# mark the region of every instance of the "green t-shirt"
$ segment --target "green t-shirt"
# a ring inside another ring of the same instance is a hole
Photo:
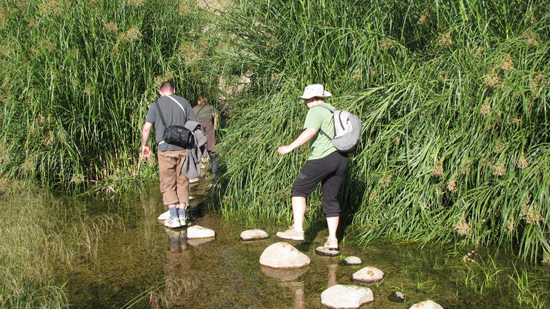
[[[334,129],[333,116],[332,112],[325,108],[320,106],[313,106],[308,112],[304,124],[304,129],[311,128],[318,130],[317,135],[310,141],[311,149],[311,153],[308,159],[309,160],[321,159],[338,150],[332,145],[332,141],[319,131],[322,130],[329,136],[334,136]],[[324,103],[327,105],[332,107],[331,105]]]

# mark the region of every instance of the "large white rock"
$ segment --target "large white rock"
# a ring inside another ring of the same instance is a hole
[[[249,230],[243,231],[240,235],[241,240],[245,241],[252,240],[256,240],[268,238],[269,236],[265,231],[258,229],[252,229],[254,230]]]
[[[428,301],[425,301],[415,304],[408,309],[443,309],[443,307],[435,302],[431,300],[426,300]]]
[[[278,242],[267,247],[262,254],[259,261],[261,265],[274,268],[281,268],[285,269],[300,268],[308,266],[311,262],[309,257],[301,252],[291,245],[285,242]]]
[[[363,304],[374,301],[373,292],[369,288],[350,285],[334,285],[321,293],[321,301],[322,305],[332,308],[359,308]]]
[[[197,225],[196,225],[189,227],[187,230],[187,238],[190,239],[210,238],[215,237],[215,233],[213,230]]]
[[[369,266],[367,266],[356,272],[352,275],[352,279],[356,281],[364,282],[368,283],[377,281],[382,280],[384,276],[384,272],[383,272],[379,269],[375,267]]]

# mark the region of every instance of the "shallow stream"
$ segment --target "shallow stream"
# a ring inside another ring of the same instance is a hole
[[[375,301],[361,308],[408,308],[414,303],[429,299],[436,301],[445,308],[520,308],[510,285],[504,284],[482,286],[483,291],[481,295],[463,284],[471,277],[473,283],[483,284],[481,268],[466,267],[463,261],[466,250],[421,248],[417,245],[375,245],[362,249],[345,242],[341,245],[341,254],[338,258],[315,255],[315,248],[323,243],[323,231],[310,243],[291,243],[311,258],[311,264],[308,268],[291,273],[278,272],[260,267],[259,258],[264,249],[271,244],[280,241],[275,235],[276,231],[287,227],[275,226],[245,227],[238,222],[226,222],[204,196],[207,183],[200,182],[192,187],[192,205],[196,218],[195,224],[215,230],[217,235],[210,241],[186,240],[184,228],[177,230],[165,229],[156,219],[165,210],[155,187],[141,200],[105,204],[87,208],[122,219],[125,229],[116,229],[103,233],[95,254],[81,262],[68,277],[69,300],[74,308],[308,308],[321,308],[320,293],[333,284],[350,284],[366,286],[373,290]],[[367,285],[352,282],[352,274],[365,266],[375,266],[385,272],[385,280]],[[243,243],[239,238],[241,231],[251,228],[262,228],[270,234],[270,239]],[[352,255],[360,257],[364,263],[360,266],[343,266],[341,259]],[[395,291],[402,291],[406,297],[405,303],[392,302],[388,296]]]

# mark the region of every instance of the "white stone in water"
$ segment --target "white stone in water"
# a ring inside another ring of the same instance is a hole
[[[331,256],[336,256],[340,254],[340,253],[338,250],[330,249],[326,247],[322,246],[320,246],[316,248],[315,252],[320,255]]]
[[[252,240],[256,240],[268,238],[269,236],[265,231],[258,229],[252,229],[254,230],[249,230],[243,231],[240,235],[241,240],[245,241]]]
[[[348,256],[350,257],[346,257],[343,262],[344,262],[345,265],[358,265],[362,264],[362,262],[360,258],[355,256]]]
[[[308,266],[311,262],[309,257],[301,252],[291,245],[285,242],[278,242],[267,247],[263,252],[261,256],[259,261],[261,265],[274,268],[283,268],[285,269],[300,268]]]
[[[190,239],[210,238],[215,237],[215,233],[213,230],[197,225],[196,225],[189,227],[187,230],[187,238]]]
[[[356,281],[364,282],[368,283],[377,281],[382,280],[384,276],[384,272],[377,268],[375,267],[369,266],[363,268],[352,275],[352,279]]]
[[[321,293],[321,301],[322,305],[332,308],[359,308],[363,304],[374,301],[373,292],[369,288],[350,285],[334,285]]]
[[[431,300],[426,300],[428,301],[425,301],[415,304],[408,309],[443,309],[443,307],[435,302]]]

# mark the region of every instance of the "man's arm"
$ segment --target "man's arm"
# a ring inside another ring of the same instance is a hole
[[[146,123],[143,126],[142,132],[141,149],[141,153],[144,157],[149,158],[151,154],[150,150],[148,146],[148,141],[150,133],[152,127],[152,123],[148,122],[144,122]]]
[[[295,149],[306,143],[310,140],[317,134],[318,130],[313,128],[306,128],[291,144],[279,147],[277,151],[278,151],[279,155],[283,155],[290,152]]]

